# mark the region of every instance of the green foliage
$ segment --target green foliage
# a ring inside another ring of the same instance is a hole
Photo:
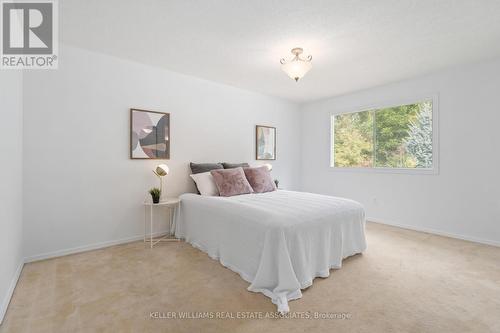
[[[376,146],[376,161],[375,163],[377,167],[393,167],[397,168],[406,167],[414,167],[415,163],[413,157],[407,154],[405,147],[405,140],[408,136],[409,127],[412,121],[416,118],[419,108],[418,104],[405,105],[376,110],[375,130]]]
[[[372,136],[373,122],[373,111],[362,112],[346,114],[335,116],[334,125],[334,154],[335,166],[340,167],[354,167],[359,166],[364,167],[368,167],[372,166],[373,144]]]
[[[407,151],[415,157],[416,161],[416,167],[421,168],[431,168],[433,160],[432,137],[432,102],[425,102],[420,104],[420,111],[417,116],[416,120],[411,122],[408,133],[408,137],[405,142]]]
[[[432,168],[432,101],[346,114],[336,115],[333,120],[334,130],[333,136],[334,146],[334,162],[336,167],[381,167],[404,168]]]
[[[153,188],[149,190],[149,192],[151,195],[154,201],[156,201],[156,199],[159,199],[161,195],[161,190],[158,188]]]
[[[159,196],[161,194],[161,190],[158,188],[153,188],[149,190],[149,193],[153,196]]]

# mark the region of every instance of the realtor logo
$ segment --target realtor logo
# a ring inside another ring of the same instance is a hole
[[[1,42],[2,48],[0,68],[5,69],[56,69],[58,61],[57,56],[58,43],[57,6],[56,0],[33,0],[29,1],[13,0],[1,0],[1,15],[2,23]]]

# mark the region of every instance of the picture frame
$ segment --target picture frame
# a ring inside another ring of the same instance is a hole
[[[277,132],[275,127],[268,126],[262,125],[256,125],[256,160],[276,160],[276,142]]]
[[[170,113],[147,110],[135,108],[130,108],[130,159],[170,159]]]

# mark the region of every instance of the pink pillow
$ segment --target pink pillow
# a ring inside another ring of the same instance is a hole
[[[276,186],[274,182],[271,177],[269,169],[265,165],[260,167],[250,168],[244,168],[244,172],[247,179],[254,191],[254,192],[261,193],[274,191],[276,190]]]
[[[246,178],[243,169],[240,167],[236,168],[230,169],[219,169],[210,171],[221,196],[226,197],[243,194],[253,193],[253,190]]]

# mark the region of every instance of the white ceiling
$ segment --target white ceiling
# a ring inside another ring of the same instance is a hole
[[[183,0],[174,1],[156,0],[64,0],[59,2],[61,9],[61,36],[63,42],[84,48],[156,66],[222,83],[288,99],[297,102],[305,102],[354,91],[428,73],[447,67],[494,58],[500,56],[500,0],[302,0],[207,0],[203,1]],[[313,69],[297,84],[279,69],[279,58],[290,55],[290,49],[297,46],[303,47],[306,54],[313,55]]]

